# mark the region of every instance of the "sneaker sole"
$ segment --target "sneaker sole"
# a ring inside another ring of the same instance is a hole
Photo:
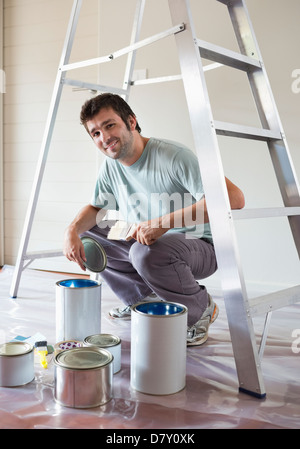
[[[117,320],[121,320],[126,321],[131,320],[131,316],[127,316],[123,317],[119,316],[114,316],[109,313],[108,315],[110,319]]]
[[[214,311],[207,331],[207,332],[203,338],[201,339],[195,340],[191,342],[187,341],[187,346],[199,346],[203,344],[207,341],[208,337],[208,332],[210,325],[214,323],[217,318],[219,314],[219,309],[216,303],[215,305]]]

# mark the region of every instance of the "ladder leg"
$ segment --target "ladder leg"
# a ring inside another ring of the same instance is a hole
[[[134,23],[132,31],[131,40],[130,44],[136,43],[139,39],[146,0],[137,0],[136,13],[135,11]],[[123,87],[127,92],[125,98],[127,102],[129,97],[131,87],[130,82],[132,79],[133,72],[135,64],[136,56],[136,49],[128,54],[126,67],[124,76]]]
[[[20,280],[25,261],[32,225],[35,213],[41,185],[52,135],[62,90],[65,73],[59,69],[57,75],[54,87],[46,124],[38,162],[32,188],[20,243],[19,250],[15,267],[10,292],[10,296],[16,298],[17,296]],[[82,0],[74,0],[73,6],[61,58],[59,67],[67,63],[69,59],[82,3]]]
[[[223,290],[232,344],[239,382],[239,390],[261,398],[265,397],[265,390],[254,332],[252,320],[248,311],[248,300],[241,269],[232,217],[216,135],[213,124],[213,119],[207,92],[202,63],[196,41],[190,8],[188,0],[168,0],[173,23],[184,22],[186,25],[186,31],[175,35],[183,80],[193,133],[196,150],[199,162],[214,241]]]

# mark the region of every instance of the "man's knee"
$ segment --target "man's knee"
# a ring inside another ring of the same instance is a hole
[[[161,258],[158,252],[154,249],[153,245],[149,246],[145,245],[135,242],[130,249],[129,256],[131,263],[138,273],[141,275],[147,276],[149,274],[153,273],[153,271],[161,262]]]

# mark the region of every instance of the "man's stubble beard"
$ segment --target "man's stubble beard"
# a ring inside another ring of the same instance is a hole
[[[134,139],[133,134],[131,131],[128,131],[128,137],[121,147],[119,152],[114,156],[116,157],[110,157],[115,160],[119,160],[121,162],[127,158],[133,155],[134,151],[133,144]]]

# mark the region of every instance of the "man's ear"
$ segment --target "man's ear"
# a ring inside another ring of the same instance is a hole
[[[130,128],[131,131],[134,131],[136,128],[137,121],[135,116],[130,115],[128,119],[128,121]]]

